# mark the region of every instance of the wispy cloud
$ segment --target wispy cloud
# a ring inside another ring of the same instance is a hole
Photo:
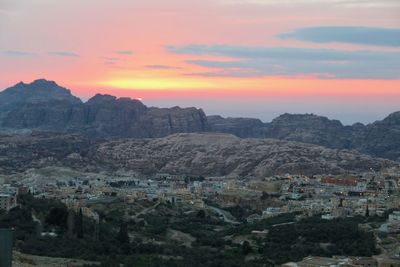
[[[52,55],[66,57],[79,57],[79,54],[71,52],[61,51],[51,51],[53,52],[48,52],[49,55]]]
[[[3,51],[0,53],[6,56],[15,57],[19,57],[32,56],[37,55],[34,53],[25,51],[11,50],[6,50],[8,51]]]
[[[356,51],[346,51],[331,49],[291,48],[283,47],[264,47],[242,46],[218,45],[204,46],[206,45],[189,45],[185,46],[168,46],[167,49],[171,52],[179,54],[185,54],[197,56],[216,56],[236,58],[236,60],[227,61],[209,60],[188,60],[187,63],[214,69],[211,72],[199,73],[200,76],[231,76],[235,77],[240,76],[269,76],[273,75],[288,76],[297,76],[310,75],[322,78],[339,79],[400,79],[400,52]]]
[[[264,76],[263,73],[253,69],[244,69],[230,68],[226,68],[228,69],[223,69],[215,71],[203,72],[199,72],[187,73],[183,75],[190,76],[211,77],[257,77]]]
[[[170,69],[182,69],[179,67],[167,65],[161,65],[157,64],[155,65],[147,65],[144,67],[151,69],[163,69],[167,70]]]
[[[121,50],[114,52],[119,55],[132,55],[133,53],[133,51],[129,50]]]
[[[335,42],[355,44],[369,45],[395,47],[400,47],[400,29],[390,28],[362,27],[345,27],[328,26],[324,27],[311,27],[295,29],[294,31],[286,33],[280,34],[277,36],[283,39],[294,39],[319,43],[330,43]]]
[[[121,59],[122,58],[114,57],[103,57],[104,60],[109,61],[120,61]]]
[[[331,5],[352,8],[379,8],[384,7],[382,8],[393,7],[400,7],[400,2],[397,0],[323,0],[325,1],[317,0],[219,0],[219,2],[223,4],[234,5],[242,5],[246,4],[259,5],[283,5],[287,6],[312,5],[318,4],[327,5]]]

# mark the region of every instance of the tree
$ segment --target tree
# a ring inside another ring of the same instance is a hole
[[[68,210],[64,207],[56,207],[51,209],[45,220],[46,223],[53,226],[58,226],[63,228],[66,227],[68,214]]]
[[[83,238],[84,234],[83,227],[83,218],[82,209],[80,209],[78,215],[77,217],[76,215],[76,228],[75,226],[77,238]]]
[[[267,192],[263,191],[261,197],[260,198],[261,200],[265,200],[269,198],[270,196]]]
[[[129,243],[130,239],[129,241],[128,228],[128,227],[127,223],[121,223],[119,231],[117,236],[117,240],[122,244],[124,244]]]
[[[74,233],[75,227],[75,214],[71,209],[68,213],[67,220],[67,233],[69,237],[72,237]]]
[[[249,242],[248,241],[244,241],[242,245],[242,253],[245,255],[250,254],[248,253],[252,252],[252,248]]]
[[[196,216],[198,217],[196,218],[203,219],[204,219],[206,215],[204,210],[200,210],[198,211]]]

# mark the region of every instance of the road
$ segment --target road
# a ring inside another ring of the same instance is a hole
[[[159,200],[156,204],[148,208],[143,209],[143,210],[136,214],[132,216],[131,215],[131,219],[137,219],[138,217],[139,216],[145,214],[151,210],[152,210],[159,206],[161,203]]]
[[[222,218],[226,223],[235,224],[240,224],[240,222],[236,221],[236,219],[228,212],[219,208],[211,206],[207,206],[212,210],[215,211],[218,215],[222,217]]]

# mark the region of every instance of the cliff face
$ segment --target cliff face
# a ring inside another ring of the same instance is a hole
[[[209,116],[208,120],[210,127],[213,131],[228,133],[244,138],[271,138],[301,142],[315,144],[333,148],[337,148],[344,149],[351,148],[351,140],[356,132],[352,127],[343,126],[340,121],[334,120],[329,120],[328,118],[311,114],[287,114],[287,113],[275,118],[271,123],[264,123],[257,119],[243,118],[223,118],[219,116]],[[363,128],[363,125],[359,127]]]
[[[271,122],[268,126],[266,133],[267,137],[315,144],[333,148],[347,149],[351,147],[352,129],[343,126],[340,121],[334,120],[329,120],[328,118],[310,114],[283,114]]]
[[[123,137],[160,137],[175,133],[186,132],[206,131],[208,127],[205,114],[201,109],[176,107],[169,109],[148,108],[144,104],[137,100],[126,98],[118,98],[107,95],[96,95],[84,104],[77,98],[71,95],[70,91],[52,82],[44,80],[37,80],[30,84],[20,83],[0,93],[0,127],[8,129],[34,129],[83,134],[93,137],[118,138]]]
[[[210,130],[214,132],[229,133],[242,138],[246,138],[250,137],[255,138],[261,138],[265,137],[267,125],[258,119],[248,118],[224,118],[220,116],[217,115],[213,116],[208,116],[207,119],[210,126]]]
[[[400,161],[400,112],[396,112],[391,114],[382,121],[377,121],[371,124],[367,125],[363,131],[355,138],[353,144],[356,149],[360,151],[374,156],[378,156],[388,158],[394,160]]]

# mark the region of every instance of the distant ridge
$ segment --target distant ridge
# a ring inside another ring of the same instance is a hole
[[[9,131],[16,130],[43,130],[64,133],[77,133],[92,138],[104,138],[108,139],[127,138],[149,138],[162,137],[177,133],[206,132],[218,132],[232,134],[242,138],[270,138],[314,144],[337,149],[353,149],[374,156],[400,161],[400,112],[393,113],[383,120],[366,125],[358,123],[346,127],[339,121],[312,114],[284,114],[276,118],[271,123],[265,123],[258,119],[246,118],[224,118],[220,116],[206,116],[202,109],[173,107],[174,108],[160,108],[148,107],[138,100],[127,98],[118,98],[114,96],[98,94],[84,103],[67,89],[58,85],[53,81],[38,79],[29,84],[19,83],[0,92],[0,129]]]
[[[19,83],[0,92],[0,129],[24,129],[47,130],[66,133],[79,133],[90,137],[109,138],[123,138],[127,137],[144,138],[160,137],[179,132],[199,132],[207,130],[206,116],[201,109],[191,108],[174,108],[168,109],[148,108],[141,101],[128,98],[117,98],[113,96],[97,94],[85,103],[71,94],[68,89],[58,86],[55,82],[41,79],[28,84]]]
[[[358,123],[348,126],[344,126],[339,120],[331,120],[325,117],[319,116],[312,114],[284,114],[276,118],[271,123],[264,123],[257,119],[231,118],[223,118],[219,116],[209,116],[208,121],[211,131],[229,133],[244,138],[270,138],[314,144],[337,149],[353,149],[374,156],[400,161],[400,112],[396,112],[391,114],[382,121],[377,121],[371,124],[365,125]]]

